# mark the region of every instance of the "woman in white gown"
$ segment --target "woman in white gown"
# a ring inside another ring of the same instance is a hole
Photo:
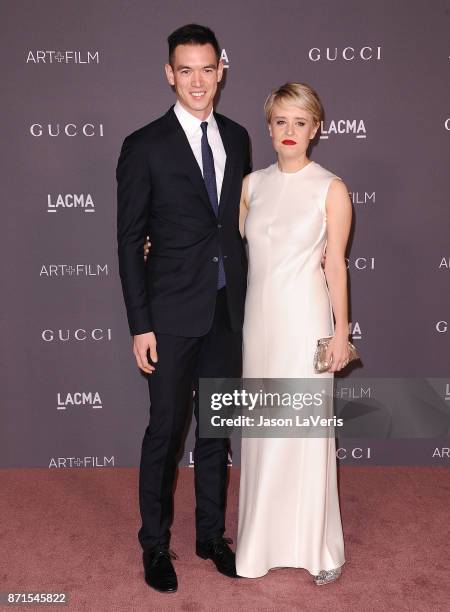
[[[278,161],[267,168],[252,173],[244,180],[241,207],[241,230],[247,238],[249,251],[249,272],[244,327],[243,378],[328,378],[348,364],[347,276],[345,254],[351,221],[351,205],[346,186],[337,176],[307,158],[307,150],[320,125],[322,106],[316,93],[306,84],[288,83],[271,94],[265,104],[266,118]],[[334,437],[267,438],[243,438],[242,443],[238,533],[236,556],[236,571],[242,577],[261,577],[274,567],[304,568],[312,575],[316,584],[325,584],[339,577],[345,557],[337,487],[335,445]],[[313,359],[317,339],[334,334],[326,357],[331,366],[325,374],[314,374]],[[326,246],[326,256],[324,272],[320,263]]]

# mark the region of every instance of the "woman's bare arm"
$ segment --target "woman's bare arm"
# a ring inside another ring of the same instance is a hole
[[[330,345],[330,358],[332,358],[332,366],[329,371],[336,371],[344,367],[348,354],[347,340],[348,336],[348,309],[347,272],[345,254],[351,225],[352,213],[352,208],[347,188],[342,181],[337,179],[331,182],[326,199],[327,239],[325,270],[325,274],[329,289],[332,306],[335,319],[335,332],[333,341]]]

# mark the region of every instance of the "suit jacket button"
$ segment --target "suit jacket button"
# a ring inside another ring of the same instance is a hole
[[[219,223],[217,226],[218,229],[221,229],[222,227],[221,223],[220,225]]]
[[[218,257],[216,256],[212,258],[213,263],[214,262],[218,262]]]

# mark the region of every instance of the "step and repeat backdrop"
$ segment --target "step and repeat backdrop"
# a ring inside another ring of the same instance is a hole
[[[412,425],[407,437],[388,436],[339,439],[337,455],[341,464],[402,465],[449,465],[450,351],[450,272],[448,152],[450,137],[448,5],[440,0],[363,1],[349,0],[304,2],[297,0],[198,1],[154,0],[29,1],[5,0],[2,4],[2,174],[1,425],[0,466],[60,469],[138,465],[142,438],[149,416],[148,384],[135,365],[119,281],[116,242],[116,200],[115,167],[124,136],[166,112],[175,99],[162,69],[167,58],[167,35],[182,24],[196,22],[210,26],[218,36],[227,72],[216,109],[247,127],[252,140],[254,169],[262,168],[275,161],[263,115],[263,102],[270,90],[287,81],[309,82],[319,93],[326,111],[320,137],[310,156],[345,180],[353,203],[354,219],[348,258],[351,299],[351,334],[363,361],[337,382],[351,400],[371,397],[379,379],[438,379],[433,400],[421,402],[420,422],[426,423],[428,414],[439,425],[424,434]],[[181,465],[192,465],[193,426],[188,432]],[[239,465],[239,444],[235,438],[230,462]],[[397,404],[408,413],[408,393]]]

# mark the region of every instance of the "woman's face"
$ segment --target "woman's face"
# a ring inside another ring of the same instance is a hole
[[[317,131],[319,124],[314,122],[312,114],[308,111],[295,105],[283,103],[275,103],[272,110],[271,120],[269,126],[269,131],[275,151],[284,158],[294,159],[300,157],[305,154],[310,143]]]

